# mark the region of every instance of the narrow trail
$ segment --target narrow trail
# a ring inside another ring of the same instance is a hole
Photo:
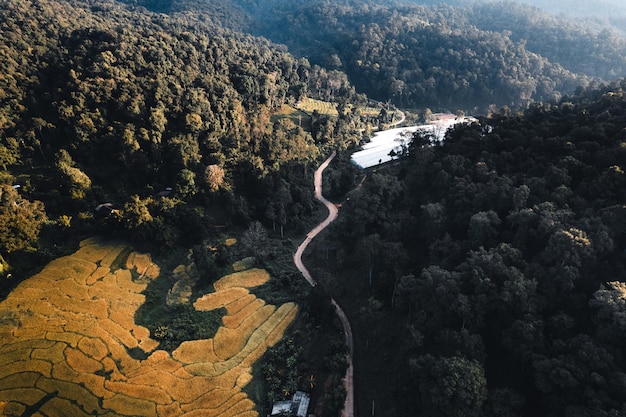
[[[302,254],[312,239],[316,236],[333,221],[338,217],[338,207],[323,197],[322,192],[322,173],[336,155],[336,151],[332,151],[334,152],[326,159],[314,173],[314,180],[315,198],[326,206],[329,211],[327,218],[308,233],[305,239],[299,246],[293,257],[294,263],[312,287],[317,284],[305,266],[302,261]],[[334,299],[331,299],[331,303],[334,307],[339,318],[343,326],[346,343],[348,347],[348,367],[344,380],[344,384],[346,391],[346,397],[342,417],[354,417],[354,411],[353,365],[353,341],[351,328],[346,315]]]

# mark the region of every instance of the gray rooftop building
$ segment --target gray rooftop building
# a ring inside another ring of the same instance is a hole
[[[306,417],[308,408],[310,401],[310,394],[300,391],[296,391],[291,400],[289,401],[281,401],[274,403],[271,414],[272,416],[281,415],[293,415],[299,417]]]

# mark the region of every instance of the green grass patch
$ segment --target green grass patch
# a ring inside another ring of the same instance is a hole
[[[311,127],[311,121],[312,119],[310,115],[292,106],[288,105],[284,105],[281,109],[273,114],[270,118],[271,123],[275,123],[282,119],[288,119],[292,121],[295,125],[300,126],[305,130],[310,131]]]
[[[136,323],[149,329],[153,338],[161,342],[159,348],[171,353],[184,341],[192,340],[209,339],[213,337],[222,323],[221,320],[227,311],[223,308],[207,312],[196,311],[191,303],[167,307],[165,298],[172,283],[166,274],[161,274],[158,278],[152,281],[143,292],[146,297],[144,304],[140,306],[135,315]]]
[[[319,114],[334,117],[338,117],[337,104],[335,103],[329,102],[308,98],[303,98],[300,102],[297,108],[309,114],[315,112],[316,110]]]
[[[360,114],[373,117],[376,117],[380,114],[381,108],[379,107],[366,106],[359,109],[360,113]]]

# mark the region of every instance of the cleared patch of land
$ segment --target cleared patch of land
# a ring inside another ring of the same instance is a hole
[[[321,115],[333,116],[334,117],[338,116],[337,105],[336,103],[328,102],[314,99],[310,98],[304,98],[298,104],[297,108],[311,115],[315,110]]]
[[[241,389],[251,381],[251,367],[268,348],[278,342],[297,313],[296,304],[288,303],[275,307],[249,293],[248,289],[267,281],[269,275],[263,270],[245,270],[225,277],[215,283],[216,292],[206,295],[206,301],[198,300],[196,307],[201,309],[226,307],[227,313],[220,328],[214,338],[184,342],[171,354],[158,348],[159,342],[151,338],[149,330],[134,323],[134,313],[145,301],[144,291],[149,282],[159,276],[161,270],[147,255],[134,252],[126,245],[110,245],[92,239],[83,242],[77,253],[53,261],[39,273],[20,284],[0,305],[0,317],[11,317],[0,322],[0,414],[10,416],[31,415],[58,416],[258,416],[254,404]],[[187,271],[181,267],[178,274]]]

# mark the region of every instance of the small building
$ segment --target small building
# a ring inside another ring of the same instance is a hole
[[[166,187],[165,189],[157,193],[157,196],[166,197],[170,196],[173,192],[173,191],[172,187]]]
[[[106,202],[108,203],[103,203],[96,206],[95,209],[96,213],[105,217],[109,215],[118,211],[115,206],[111,203]]]
[[[282,415],[291,415],[299,417],[306,417],[310,400],[310,395],[302,391],[296,391],[291,400],[287,401],[281,401],[274,403],[272,409],[271,416]]]

